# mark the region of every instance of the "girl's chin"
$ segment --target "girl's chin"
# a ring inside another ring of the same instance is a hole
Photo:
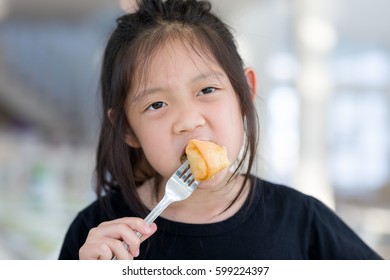
[[[214,176],[214,177],[208,180],[202,181],[200,183],[198,187],[196,187],[202,189],[215,188],[219,188],[225,186],[227,182],[231,175],[232,174],[226,171],[222,171]]]

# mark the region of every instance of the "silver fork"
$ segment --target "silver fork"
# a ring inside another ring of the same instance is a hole
[[[154,221],[170,204],[174,202],[181,201],[189,197],[196,188],[198,186],[199,182],[195,180],[191,172],[190,167],[188,160],[185,160],[183,163],[170,178],[167,183],[165,189],[165,193],[163,198],[145,218],[144,221],[149,225],[154,222]],[[137,232],[138,237],[141,237],[141,233]]]
[[[187,158],[182,164],[169,179],[165,187],[165,193],[163,197],[159,202],[145,218],[144,221],[149,225],[155,221],[155,220],[171,203],[184,200],[189,197],[199,184],[198,180],[195,180],[191,172],[189,162]],[[128,251],[128,245],[123,241],[124,246]],[[137,236],[140,237],[143,235],[137,231]],[[117,256],[113,256],[112,260],[115,260]]]

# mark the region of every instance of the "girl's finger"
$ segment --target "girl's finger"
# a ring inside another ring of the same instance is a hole
[[[145,240],[147,239],[156,232],[157,228],[157,225],[154,223],[150,224],[149,227],[150,231],[151,232],[142,234],[141,238],[140,239],[141,243]]]
[[[126,242],[122,241],[116,240],[115,241],[112,245],[112,252],[113,252],[110,259],[112,259],[114,255],[115,256],[117,260],[131,260],[138,256],[139,252],[139,248],[135,253],[131,254],[129,246]]]
[[[115,254],[117,259],[129,260],[134,258],[125,246],[123,242],[115,239],[109,238],[104,238],[99,240],[95,240],[94,242],[87,242],[80,248],[79,253],[79,258],[87,260],[111,260]]]
[[[122,233],[122,239],[128,246],[129,251],[132,256],[137,257],[139,254],[139,248],[141,243],[152,235],[157,229],[157,227],[155,223],[152,224],[147,226],[147,228],[142,227],[138,230],[134,231],[127,231]],[[141,233],[142,234],[141,238],[138,237],[137,232]]]
[[[113,238],[120,239],[127,232],[132,231],[139,232],[143,235],[150,235],[152,233],[152,229],[150,227],[143,219],[139,218],[122,218],[114,220],[107,222],[101,224],[96,228],[99,235],[104,236],[108,236]],[[113,230],[113,226],[115,226],[115,230]]]
[[[117,259],[132,259],[139,255],[140,247],[141,242],[142,242],[154,234],[157,229],[156,224],[147,225],[144,220],[137,218],[123,218],[99,224],[99,226],[90,230],[86,241],[79,252],[80,259],[96,259],[109,260],[115,255]],[[138,237],[137,232],[142,234],[141,238]],[[124,244],[128,244],[125,248]]]
[[[86,243],[80,248],[79,253],[79,259],[84,260],[91,260],[106,259],[110,259],[110,256],[112,256],[112,251],[111,249],[106,243],[102,242],[95,242],[93,243]]]

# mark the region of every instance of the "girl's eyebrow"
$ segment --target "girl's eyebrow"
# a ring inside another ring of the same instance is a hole
[[[204,79],[208,79],[209,77],[213,77],[226,78],[226,75],[222,72],[216,71],[213,71],[203,74],[202,73],[193,79],[192,79],[191,83],[195,83]]]
[[[163,89],[162,87],[146,88],[145,86],[144,90],[141,90],[135,93],[131,101],[136,103],[141,101],[147,96],[157,92],[163,91]]]

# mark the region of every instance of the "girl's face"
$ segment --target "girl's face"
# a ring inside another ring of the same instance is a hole
[[[237,96],[224,70],[211,58],[195,52],[191,46],[185,47],[180,41],[173,41],[158,50],[153,58],[147,75],[137,87],[138,91],[130,93],[125,106],[126,116],[134,133],[126,136],[126,143],[135,148],[142,148],[146,157],[153,168],[165,178],[170,177],[180,164],[180,160],[190,139],[194,138],[214,142],[227,148],[229,161],[233,164],[237,159],[243,143],[244,134],[243,117]],[[228,172],[227,168],[210,181],[222,180]],[[201,186],[209,185],[205,182]]]

